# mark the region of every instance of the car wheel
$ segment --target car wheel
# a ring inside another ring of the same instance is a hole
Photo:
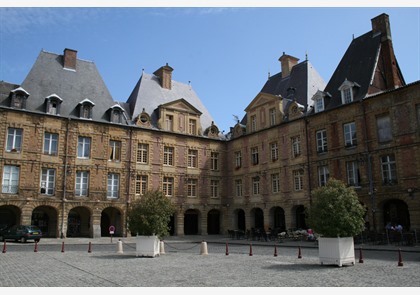
[[[26,238],[25,237],[21,237],[20,242],[22,243],[26,243]]]

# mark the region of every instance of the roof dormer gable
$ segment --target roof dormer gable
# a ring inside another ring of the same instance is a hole
[[[259,107],[267,105],[272,104],[274,105],[276,102],[280,102],[283,98],[279,95],[275,95],[261,92],[257,94],[257,95],[251,102],[247,107],[245,110],[246,112],[255,110]]]
[[[311,99],[314,101],[314,109],[315,113],[321,112],[324,111],[328,102],[327,103],[328,97],[329,99],[331,95],[327,92],[322,91],[318,90],[313,96]]]
[[[18,109],[26,109],[26,101],[30,94],[24,89],[21,87],[19,87],[11,91],[11,96],[10,107]]]
[[[182,98],[177,100],[158,106],[160,107],[158,108],[162,108],[167,110],[174,111],[182,113],[187,113],[199,116],[203,113],[201,112],[187,101]]]
[[[350,103],[354,101],[355,93],[356,88],[360,88],[360,85],[355,82],[350,81],[346,78],[345,80],[338,89],[340,91],[341,95],[341,100],[342,104],[346,104]]]

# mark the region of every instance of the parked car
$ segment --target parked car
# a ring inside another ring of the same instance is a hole
[[[42,236],[42,232],[41,231],[37,226],[31,225],[15,225],[1,232],[0,233],[0,241],[7,240],[11,240],[20,241],[24,243],[29,240],[34,240],[35,242],[39,242]]]
[[[7,224],[0,224],[0,241],[4,240],[2,238],[3,235],[11,226]]]

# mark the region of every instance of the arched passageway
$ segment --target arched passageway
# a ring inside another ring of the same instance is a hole
[[[67,232],[65,237],[91,237],[91,215],[88,209],[84,207],[76,207],[71,209],[68,215]]]
[[[215,209],[213,209],[209,211],[207,215],[207,233],[211,235],[212,234],[220,234],[220,211]]]
[[[58,214],[56,209],[50,206],[39,206],[33,210],[31,220],[31,224],[38,226],[42,233],[43,237],[50,237],[54,238],[58,237]]]
[[[184,214],[184,234],[187,235],[196,235],[200,232],[198,230],[199,215],[197,210],[192,209],[188,209]]]

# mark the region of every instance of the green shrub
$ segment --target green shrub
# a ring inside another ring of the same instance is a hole
[[[132,235],[141,235],[148,236],[157,235],[160,239],[168,235],[169,235],[169,224],[171,215],[175,212],[175,208],[170,199],[164,196],[162,192],[156,190],[146,192],[141,198],[131,203],[128,213],[128,217],[129,229]]]
[[[353,188],[348,187],[340,180],[330,179],[326,185],[313,191],[312,197],[313,201],[307,213],[307,223],[315,232],[325,237],[351,237],[363,232],[365,225],[364,216],[366,211],[364,207],[359,201],[357,194]]]

